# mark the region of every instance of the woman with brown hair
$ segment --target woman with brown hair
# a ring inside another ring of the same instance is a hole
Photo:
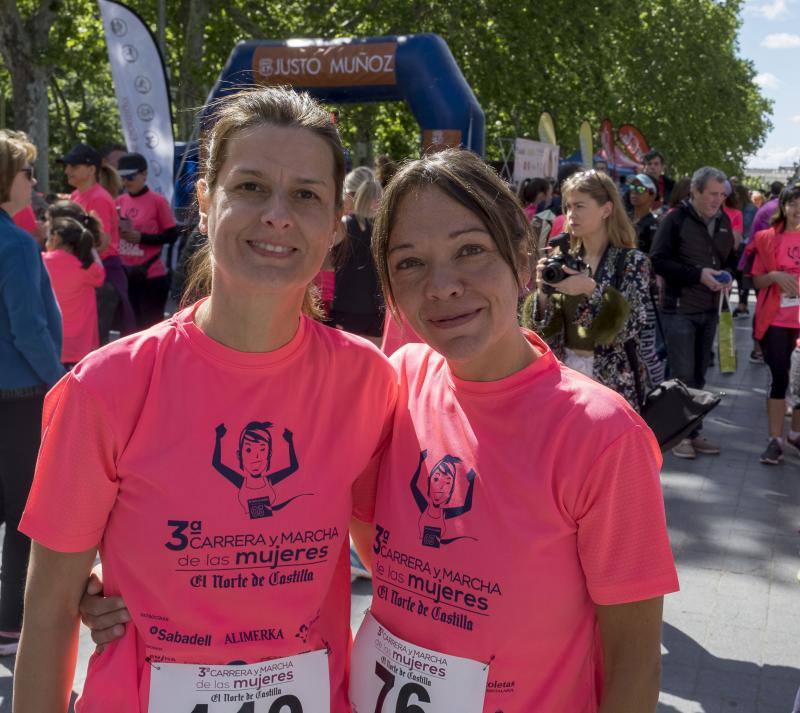
[[[17,529],[33,477],[40,437],[42,408],[45,392],[65,373],[60,361],[62,333],[61,318],[48,275],[43,265],[38,246],[32,237],[13,223],[12,217],[30,203],[34,185],[33,168],[36,150],[24,133],[1,130],[0,135],[0,518],[5,524],[0,581],[0,656],[16,653],[22,621],[23,595],[31,540]]]
[[[559,358],[566,364],[618,392],[637,410],[650,384],[650,377],[639,347],[640,333],[653,326],[651,292],[653,279],[649,260],[645,254],[635,249],[635,234],[613,181],[605,174],[592,170],[573,175],[564,185],[563,191],[569,241],[557,248],[584,266],[582,272],[564,265],[560,281],[548,283],[543,279],[543,270],[551,257],[542,258],[537,269],[536,292],[530,296],[524,311],[526,324],[540,332]]]
[[[378,350],[361,340],[306,317],[317,310],[313,280],[334,237],[341,216],[344,157],[339,136],[327,113],[307,95],[276,88],[263,88],[225,97],[217,105],[201,151],[205,161],[197,187],[201,231],[208,235],[195,284],[210,294],[148,330],[116,342],[88,356],[50,392],[45,405],[45,435],[22,527],[35,541],[25,603],[25,620],[15,675],[14,707],[18,711],[67,711],[77,648],[78,606],[99,546],[106,594],[122,596],[131,614],[123,636],[91,659],[81,701],[82,712],[167,713],[213,709],[221,690],[282,710],[348,713],[345,674],[349,649],[347,532],[351,514],[369,520],[373,507],[372,462],[390,426],[396,390],[393,370]]]
[[[403,710],[416,699],[426,711],[472,713],[551,711],[654,711],[658,697],[662,595],[678,588],[667,536],[659,479],[660,453],[650,430],[624,401],[604,387],[561,365],[543,340],[516,324],[518,296],[528,281],[529,224],[518,202],[498,176],[472,153],[449,150],[404,166],[388,186],[375,226],[373,250],[389,308],[400,313],[424,343],[406,345],[391,357],[400,384],[392,436],[381,464],[373,527],[356,527],[359,551],[373,566],[374,598],[352,650],[350,697],[354,711]],[[577,190],[565,194],[577,219]]]

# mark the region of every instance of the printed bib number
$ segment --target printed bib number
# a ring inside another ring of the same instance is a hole
[[[354,642],[351,663],[350,698],[353,713],[481,713],[484,700],[489,667],[485,663],[441,653],[412,644],[392,634],[368,612]]]
[[[782,295],[781,298],[781,308],[787,308],[800,307],[800,297],[795,297],[795,298]]]
[[[165,663],[152,663],[148,713],[314,713],[330,710],[330,689],[327,653],[323,650],[280,659],[275,659],[253,664],[235,665],[204,665]]]

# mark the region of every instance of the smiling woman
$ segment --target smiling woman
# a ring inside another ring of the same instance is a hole
[[[272,708],[348,713],[345,679],[349,646],[349,570],[345,548],[350,517],[372,518],[376,459],[390,427],[396,392],[395,376],[385,358],[369,343],[301,315],[301,306],[310,304],[308,288],[333,240],[340,217],[344,160],[338,134],[327,113],[308,96],[272,87],[222,99],[202,153],[206,159],[198,189],[201,230],[209,235],[204,265],[210,294],[159,325],[88,355],[48,396],[45,407],[46,435],[23,528],[35,541],[14,694],[15,711],[67,711],[77,641],[78,607],[96,551],[101,546],[105,594],[122,596],[129,607],[124,634],[99,657],[92,657],[80,705],[83,712],[168,713],[205,709],[216,701],[204,685],[209,666],[218,680],[230,680],[248,665],[278,658],[274,670],[292,670]],[[266,695],[254,673],[252,694]],[[342,448],[341,433],[352,435]]]

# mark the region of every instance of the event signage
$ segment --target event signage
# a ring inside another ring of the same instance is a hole
[[[559,146],[517,137],[515,141],[513,182],[517,186],[521,185],[522,181],[528,178],[553,178],[557,176],[559,151]]]
[[[148,162],[147,184],[153,190],[161,194],[171,203],[173,196],[174,142],[171,108],[166,76],[162,59],[154,38],[148,27],[136,13],[124,4],[111,0],[98,0],[105,34],[108,53],[127,151],[141,153]]]
[[[644,163],[646,153],[649,151],[649,145],[642,133],[638,128],[630,124],[622,124],[618,129],[618,133],[619,139],[629,156],[635,161],[640,164]]]
[[[422,154],[429,154],[444,150],[448,148],[459,148],[462,144],[462,134],[461,130],[455,129],[427,129],[422,132]]]
[[[253,56],[253,75],[258,83],[266,85],[289,85],[306,88],[311,87],[330,87],[368,85],[396,85],[396,42],[363,43],[355,44],[318,44],[310,41],[308,44],[293,44],[289,46],[261,46],[256,49]]]
[[[607,161],[614,162],[615,158],[615,150],[614,128],[611,120],[607,118],[602,121],[600,133],[600,142]]]
[[[555,145],[556,143],[556,137],[554,123],[551,114],[545,110],[540,116],[538,127],[538,131],[540,142]]]
[[[581,124],[579,131],[579,141],[581,157],[583,165],[587,168],[591,168],[593,164],[593,157],[594,153],[592,132],[591,127],[588,121],[584,120]]]

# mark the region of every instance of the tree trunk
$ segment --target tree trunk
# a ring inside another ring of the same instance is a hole
[[[48,149],[49,145],[48,101],[48,87],[53,67],[44,61],[49,42],[49,35],[59,4],[57,0],[41,0],[36,10],[25,19],[21,15],[16,0],[0,0],[0,53],[11,77],[13,110],[15,128],[26,132],[37,147],[38,155],[35,166],[39,190],[46,192],[49,187]]]
[[[180,26],[185,28],[183,51],[180,56],[175,97],[178,132],[178,139],[188,141],[194,128],[196,111],[204,102],[209,88],[204,86],[195,70],[202,66],[205,28],[209,13],[210,5],[209,0],[184,0],[181,6],[181,21]]]

